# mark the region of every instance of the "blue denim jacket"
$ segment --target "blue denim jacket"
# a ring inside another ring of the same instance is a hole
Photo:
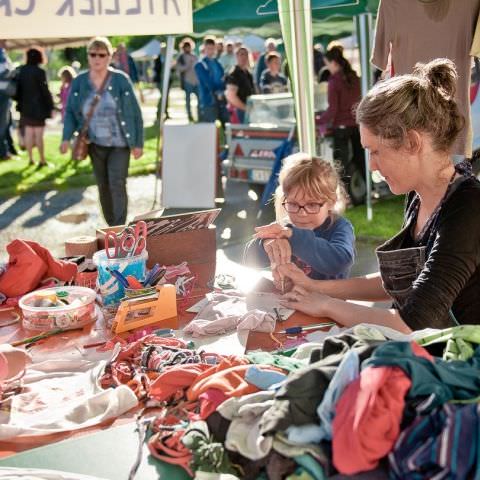
[[[194,65],[194,69],[199,81],[199,99],[200,107],[208,107],[213,106],[217,103],[214,96],[224,95],[225,85],[223,68],[217,59],[213,59],[205,57]]]
[[[117,105],[117,112],[121,127],[130,148],[143,147],[144,140],[143,127],[143,121],[140,107],[134,93],[131,81],[126,74],[118,70],[109,67],[111,78],[110,85],[107,87],[111,94]],[[89,72],[87,71],[77,76],[73,81],[67,104],[62,137],[63,141],[70,140],[75,132],[81,131],[84,120],[82,110],[82,106],[88,97],[91,90],[91,85],[88,78]]]

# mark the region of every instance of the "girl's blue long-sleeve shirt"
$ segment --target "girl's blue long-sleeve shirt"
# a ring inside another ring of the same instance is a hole
[[[349,221],[342,217],[338,217],[332,225],[328,220],[314,230],[301,229],[289,224],[288,226],[292,231],[292,235],[289,240],[292,251],[292,255],[311,268],[308,277],[320,280],[347,278],[355,258],[355,239],[353,227]],[[253,241],[246,247],[245,258],[245,264],[261,268],[269,266],[270,262],[263,246],[263,241],[258,239]]]

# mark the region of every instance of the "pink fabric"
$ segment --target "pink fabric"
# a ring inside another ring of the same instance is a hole
[[[404,408],[404,398],[411,385],[411,381],[399,367],[368,367],[361,371],[360,377],[348,385],[337,404],[335,417],[333,423],[333,463],[340,473],[349,475],[374,469],[378,464],[379,460],[390,452],[400,432],[400,425]]]
[[[412,351],[416,356],[425,358],[431,362],[434,362],[434,357],[424,348],[419,345],[415,342],[410,342]]]
[[[218,406],[228,399],[227,395],[222,391],[217,389],[211,388],[206,391],[199,396],[200,406],[200,414],[191,414],[191,420],[204,420],[217,410]]]
[[[61,111],[62,121],[64,121],[65,114],[68,100],[68,98],[71,88],[71,83],[63,83],[61,87],[59,97],[60,95],[61,107]]]

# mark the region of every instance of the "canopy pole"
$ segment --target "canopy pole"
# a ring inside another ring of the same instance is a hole
[[[312,56],[313,52],[312,23],[311,6],[310,0],[278,0],[278,7],[280,22],[290,74],[294,96],[299,146],[301,151],[313,156],[316,154],[314,110],[314,97],[313,90],[314,80]]]
[[[157,134],[156,153],[156,162],[155,173],[156,177],[154,191],[154,199],[152,209],[154,209],[156,205],[158,197],[158,187],[159,179],[162,178],[160,165],[161,145],[160,140],[163,134],[163,130],[165,114],[169,90],[169,87],[171,68],[173,57],[175,36],[169,35],[167,38],[167,42],[163,72],[162,92],[159,119],[159,125]]]
[[[356,16],[358,41],[360,49],[361,79],[361,88],[362,98],[366,95],[372,84],[372,74],[370,62],[371,48],[371,36],[370,36],[372,21],[372,17],[371,13],[363,13]],[[372,201],[372,187],[370,169],[370,160],[368,150],[365,150],[365,167],[366,197],[367,220],[370,221],[373,219]]]

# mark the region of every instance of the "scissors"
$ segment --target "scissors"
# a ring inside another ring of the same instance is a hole
[[[129,257],[139,255],[146,247],[147,227],[145,221],[138,221],[133,229],[133,226],[126,227],[119,235],[109,230],[105,235],[105,247],[108,259]]]

